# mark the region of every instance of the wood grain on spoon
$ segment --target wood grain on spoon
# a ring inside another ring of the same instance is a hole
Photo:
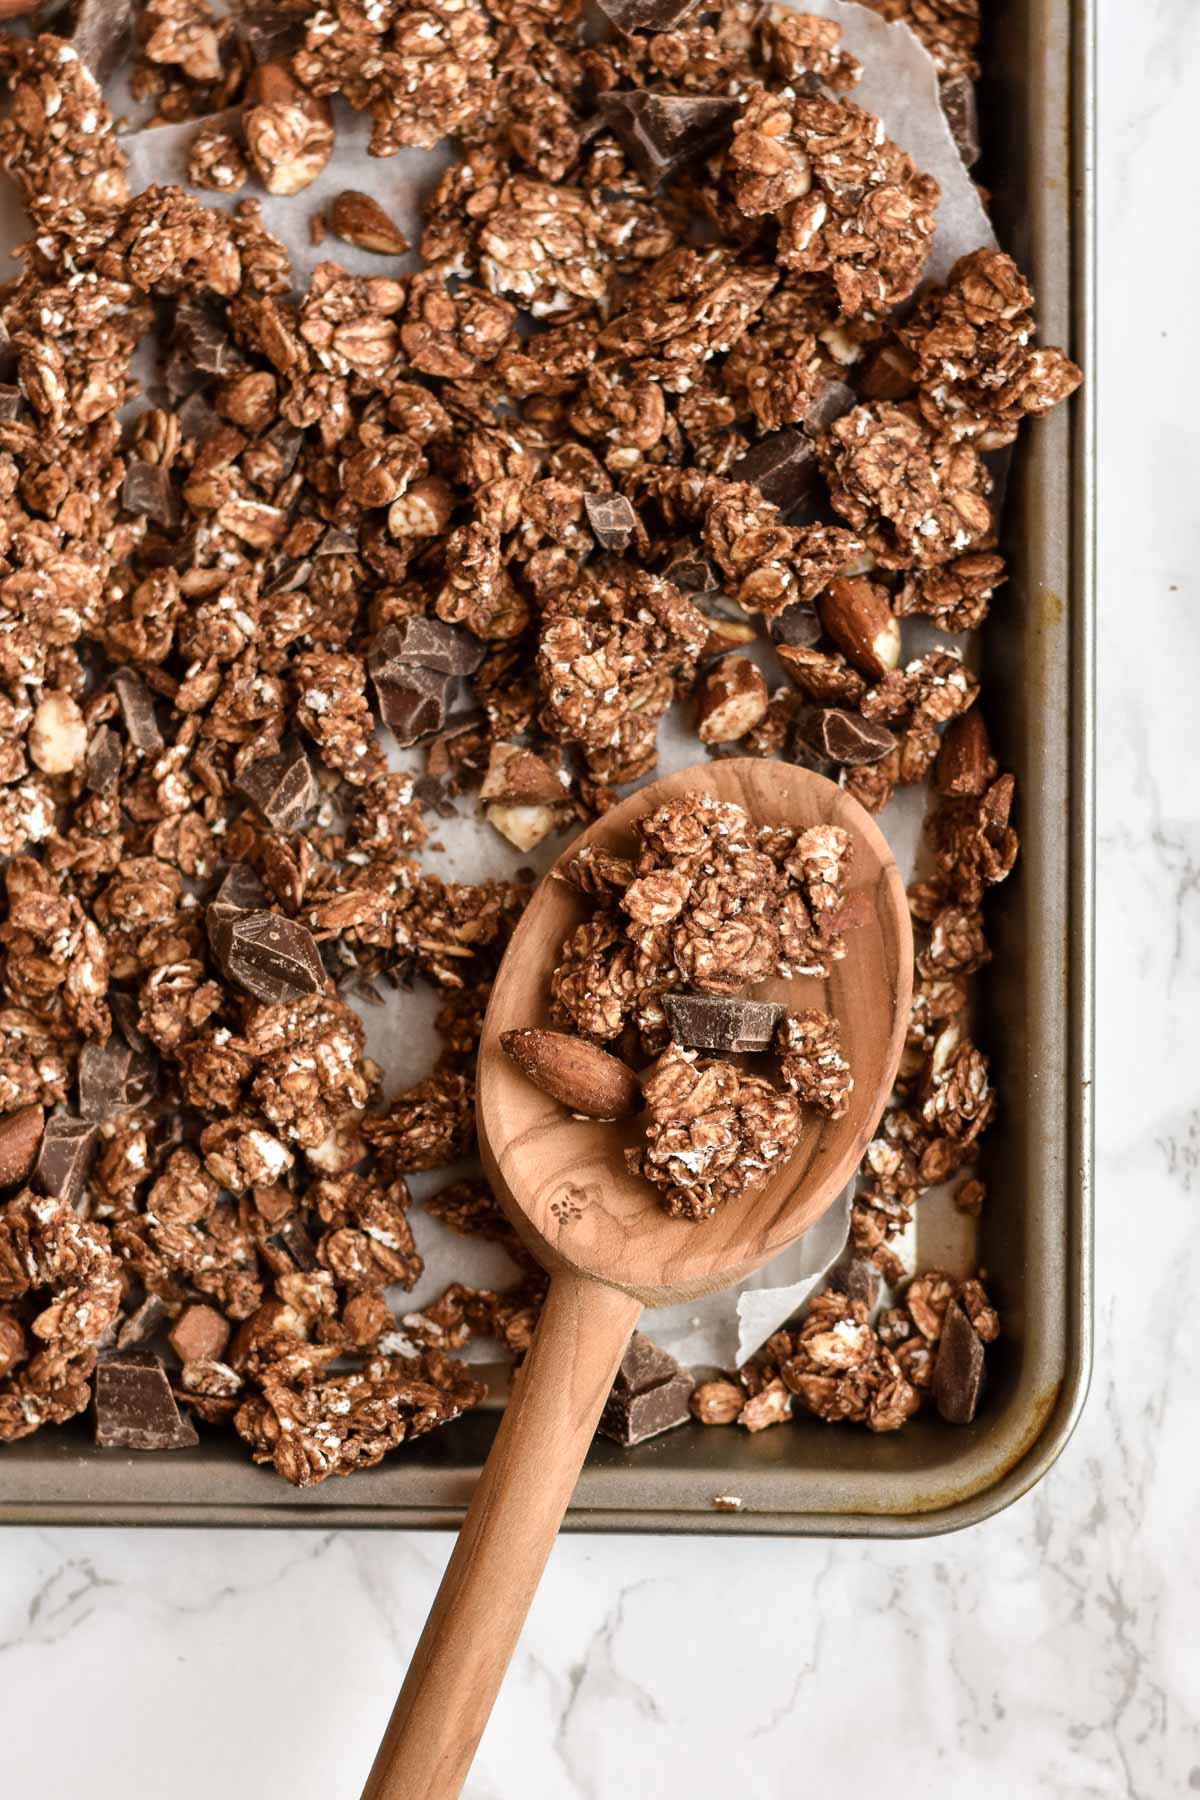
[[[625,1164],[624,1149],[637,1141],[637,1122],[575,1118],[525,1077],[501,1046],[505,1034],[548,1029],[548,978],[566,936],[592,909],[572,885],[551,875],[539,886],[515,932],[494,985],[478,1054],[478,1125],[481,1155],[498,1200],[529,1249],[553,1275],[547,1301],[366,1787],[362,1800],[451,1800],[460,1793],[624,1349],[644,1305],[673,1304],[735,1283],[784,1248],[819,1218],[850,1180],[882,1114],[903,1049],[911,997],[912,939],[904,886],[880,829],[843,790],[809,771],[774,761],[726,760],[679,773],[644,789],[604,815],[562,859],[563,864],[585,843],[628,853],[634,819],[684,793],[740,804],[755,822],[775,826],[841,825],[854,840],[844,917],[854,927],[845,958],[820,977],[776,978],[762,984],[754,996],[831,1013],[838,1021],[855,1083],[848,1112],[836,1121],[810,1115],[795,1152],[764,1183],[701,1224],[671,1217]]]

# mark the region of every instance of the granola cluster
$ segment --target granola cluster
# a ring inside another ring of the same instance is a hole
[[[445,882],[423,860],[440,820],[479,790],[491,825],[524,852],[656,767],[658,720],[694,694],[713,754],[789,755],[833,772],[870,807],[934,770],[931,873],[914,891],[920,975],[900,1098],[868,1156],[855,1234],[882,1258],[921,1189],[952,1174],[975,1209],[974,1147],[993,1107],[985,1060],[963,1028],[967,977],[988,959],[981,900],[1013,865],[1012,784],[990,757],[973,676],[956,646],[899,655],[901,622],[919,613],[945,631],[973,630],[1004,583],[983,456],[1072,390],[1079,371],[1035,340],[1031,295],[1008,257],[978,251],[900,322],[892,309],[918,291],[933,226],[936,187],[849,96],[860,74],[830,21],[735,0],[660,30],[594,32],[575,8],[515,0],[338,0],[219,11],[204,0],[147,0],[133,31],[132,91],[158,121],[203,120],[189,152],[194,185],[236,199],[224,210],[170,185],[136,193],[100,80],[119,47],[124,8],[99,35],[0,34],[0,161],[32,220],[17,275],[0,286],[0,988],[0,1258],[0,1429],[10,1437],[81,1410],[96,1354],[164,1354],[179,1402],[303,1484],[365,1464],[475,1402],[478,1387],[448,1353],[487,1331],[518,1353],[529,1341],[543,1282],[528,1268],[508,1295],[455,1286],[421,1313],[397,1317],[388,1295],[421,1269],[406,1176],[456,1163],[472,1147],[474,1058],[490,981],[530,889],[527,879]],[[745,830],[686,807],[647,826],[636,863],[576,866],[597,909],[566,948],[554,998],[564,1020],[598,1043],[635,1031],[644,1057],[667,1049],[666,997],[737,994],[769,968],[818,968],[839,954],[840,845]],[[328,225],[381,260],[369,277],[325,259],[302,290],[250,187],[297,198],[336,154],[333,95],[370,115],[376,155],[455,139],[455,158],[427,197],[417,273],[396,273],[400,235],[370,195],[339,195]],[[699,1144],[715,1115],[739,1162],[769,1161],[799,1106],[836,1109],[849,1079],[826,1025],[789,1022],[775,1086],[671,1057],[661,1074]],[[440,993],[441,1060],[387,1102],[356,1012],[419,980]],[[950,73],[972,67],[975,6],[914,0],[905,9]],[[509,1239],[487,1196],[456,1183],[427,1208],[454,1228]],[[665,1105],[649,1160],[692,1205],[697,1197]],[[769,693],[749,658],[716,661],[770,630],[788,681]]]

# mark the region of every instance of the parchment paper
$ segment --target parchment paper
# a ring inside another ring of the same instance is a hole
[[[981,202],[959,156],[940,106],[933,60],[905,24],[890,24],[852,0],[810,0],[802,9],[838,21],[846,45],[864,64],[863,80],[851,97],[881,118],[890,136],[940,182],[941,196],[925,282],[940,282],[960,255],[995,240]],[[206,205],[227,206],[251,193],[261,201],[265,224],[289,249],[298,284],[305,283],[318,263],[331,258],[353,273],[403,272],[420,266],[415,251],[401,259],[382,259],[331,238],[314,246],[308,224],[344,188],[358,188],[375,196],[415,244],[420,235],[422,202],[454,154],[447,146],[377,160],[366,155],[370,121],[335,99],[336,152],[319,178],[297,197],[273,198],[251,184],[232,197],[192,189]],[[801,1306],[846,1246],[851,1192],[849,1188],[820,1223],[732,1294],[717,1294],[693,1305],[657,1310],[647,1323],[656,1340],[687,1364],[731,1368],[746,1359]],[[458,818],[431,822],[431,845],[422,856],[424,866],[449,878],[474,880],[511,875],[520,866],[545,872],[571,835],[549,838],[532,853],[519,854],[484,822],[474,801],[463,800]],[[375,1007],[360,1004],[369,1054],[385,1069],[385,1092],[393,1094],[426,1074],[439,1054],[433,1018],[440,997],[418,986]],[[511,1261],[499,1247],[456,1237],[418,1210],[414,1225],[427,1267],[411,1295],[395,1290],[389,1295],[399,1319],[432,1303],[451,1280],[502,1288],[517,1276]],[[152,183],[186,186],[186,150],[200,125],[193,120],[184,125],[132,131],[123,136],[131,193]],[[889,806],[885,822],[894,853],[907,877],[915,867],[924,795],[908,790]],[[677,708],[660,725],[660,775],[695,763],[699,748],[688,718]],[[466,1162],[457,1169],[416,1176],[411,1183],[417,1198],[478,1167]],[[383,735],[392,767],[420,771],[421,753],[400,751]],[[773,687],[785,679],[768,646],[752,650]],[[464,1353],[473,1361],[493,1361],[496,1346],[477,1340]]]

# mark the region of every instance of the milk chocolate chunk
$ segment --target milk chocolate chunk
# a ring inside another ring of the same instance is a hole
[[[621,495],[602,493],[585,493],[583,499],[589,524],[598,546],[603,552],[620,555],[626,550],[637,526],[637,516],[630,502]]]
[[[655,186],[689,160],[712,149],[729,134],[741,107],[732,99],[670,95],[640,89],[605,93],[597,99],[597,113],[615,134],[649,187]]]
[[[75,1205],[83,1195],[91,1165],[98,1147],[99,1131],[95,1123],[66,1114],[56,1114],[47,1121],[31,1178],[31,1184],[40,1193]]]
[[[599,9],[614,27],[626,35],[642,32],[653,33],[667,31],[696,8],[697,0],[598,0]]]
[[[262,759],[248,766],[234,785],[237,792],[252,804],[271,828],[281,833],[296,830],[310,814],[318,801],[318,788],[312,767],[297,740],[286,741],[279,754]]]
[[[165,529],[170,529],[178,520],[178,504],[168,471],[160,465],[135,460],[130,462],[122,485],[121,502],[124,509],[134,514],[147,516]]]
[[[968,75],[959,74],[945,77],[940,83],[940,98],[942,109],[964,165],[970,169],[981,155],[977,98],[975,84]]]
[[[43,1134],[43,1107],[33,1104],[21,1108],[0,1118],[0,1188],[10,1187],[24,1181],[35,1162]]]
[[[731,1053],[749,1053],[770,1048],[777,1025],[786,1010],[781,1004],[715,996],[668,993],[662,999],[673,1039],[685,1047]]]
[[[213,1307],[202,1303],[185,1306],[167,1334],[169,1343],[182,1362],[202,1360],[219,1360],[227,1346],[232,1329],[222,1314]]]
[[[226,976],[264,1004],[273,1005],[290,1002],[325,989],[328,981],[318,948],[307,927],[268,910],[239,914],[228,921],[214,947]]]
[[[125,1041],[111,1037],[105,1045],[86,1044],[80,1054],[78,1070],[80,1116],[86,1121],[101,1123],[122,1112],[144,1103],[154,1091],[157,1075],[157,1060],[151,1055],[136,1051]]]
[[[983,1382],[984,1366],[984,1346],[962,1307],[954,1300],[946,1310],[932,1381],[932,1392],[939,1413],[944,1420],[953,1424],[969,1424],[974,1418]]]
[[[119,1351],[135,1349],[148,1344],[156,1337],[171,1315],[171,1307],[158,1295],[148,1294],[136,1309],[124,1320],[116,1337],[116,1346]]]
[[[883,726],[844,709],[827,708],[814,710],[801,721],[797,735],[807,747],[834,763],[849,766],[860,766],[877,762],[895,748],[897,741],[893,733]]]
[[[90,792],[99,795],[111,792],[119,774],[122,761],[122,745],[117,733],[109,725],[100,725],[94,733],[88,745],[85,757],[85,783]]]
[[[795,604],[769,619],[768,626],[773,642],[796,648],[815,648],[824,634],[820,619],[814,608],[803,604]]]
[[[163,748],[163,739],[156,719],[153,698],[145,683],[129,669],[117,670],[112,679],[112,687],[116,694],[130,744],[142,756],[158,756]]]
[[[627,1448],[686,1422],[690,1416],[689,1400],[695,1385],[693,1378],[670,1356],[641,1333],[634,1333],[623,1357],[600,1422],[599,1432]]]
[[[467,676],[477,670],[484,657],[484,644],[468,631],[434,618],[412,616],[399,623],[389,624],[379,636],[372,654],[372,668],[387,679],[400,670],[420,667],[450,676]]]
[[[787,514],[816,492],[820,480],[814,444],[804,433],[791,428],[773,433],[751,446],[730,468],[730,480],[747,482],[757,487],[764,498]]]
[[[147,1451],[193,1448],[199,1441],[194,1426],[180,1414],[161,1360],[147,1351],[125,1352],[97,1365],[95,1381],[96,1446],[102,1448]]]

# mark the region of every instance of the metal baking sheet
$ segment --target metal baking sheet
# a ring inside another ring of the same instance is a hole
[[[985,708],[999,758],[1018,775],[1022,859],[989,906],[996,961],[980,984],[980,1038],[991,1054],[1004,1113],[985,1143],[983,1170],[991,1194],[981,1222],[980,1252],[1006,1331],[989,1358],[990,1388],[974,1425],[955,1429],[926,1414],[886,1437],[811,1420],[757,1435],[689,1425],[631,1453],[601,1442],[592,1449],[564,1526],[576,1530],[919,1536],[958,1528],[997,1513],[1041,1477],[1067,1441],[1086,1396],[1091,1354],[1091,1138],[1093,803],[1093,388],[1087,384],[1072,403],[1026,431],[1012,468],[1004,535],[1012,579],[984,632]],[[85,1421],[20,1442],[0,1453],[0,1523],[443,1527],[458,1525],[495,1429],[496,1413],[482,1410],[371,1470],[301,1493],[248,1462],[240,1445],[214,1440],[170,1457],[95,1455]],[[1093,372],[1093,0],[1009,0],[989,10],[982,105],[988,154],[976,174],[991,190],[999,237],[1034,281],[1042,332]],[[716,1509],[718,1496],[740,1500],[739,1511]]]

